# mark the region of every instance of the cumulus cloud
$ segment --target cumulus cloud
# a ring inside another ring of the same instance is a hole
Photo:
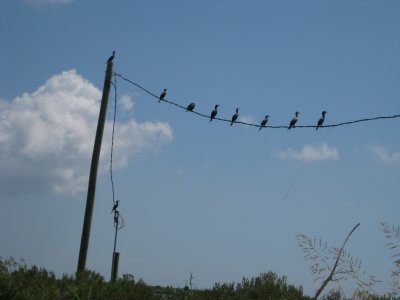
[[[307,161],[335,160],[339,159],[338,150],[334,147],[330,147],[325,144],[320,144],[318,145],[305,145],[300,151],[296,151],[291,148],[283,151],[277,151],[276,155],[280,159],[291,159]]]
[[[370,146],[369,149],[380,159],[385,162],[400,162],[400,152],[389,153],[389,152],[385,147],[379,146]]]
[[[41,7],[50,5],[67,4],[71,3],[76,0],[25,0],[26,3],[33,6],[37,7]]]
[[[131,96],[124,94],[119,101],[120,106],[123,111],[129,111],[133,109],[134,103],[131,97]]]
[[[0,100],[0,187],[4,193],[44,193],[48,191],[66,194],[75,194],[86,190],[91,157],[99,110],[101,95],[100,90],[73,70],[69,70],[53,76],[42,86],[32,93],[26,93],[10,102]],[[126,166],[130,156],[142,150],[156,147],[173,139],[172,128],[167,123],[155,122],[138,123],[133,118],[124,123],[117,122],[115,128],[114,152],[114,164],[115,168]],[[107,120],[105,128],[101,154],[100,173],[108,170],[111,140],[112,120]]]

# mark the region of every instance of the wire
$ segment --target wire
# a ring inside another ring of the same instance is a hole
[[[329,128],[347,125],[363,122],[373,121],[383,119],[389,119],[400,118],[400,114],[396,114],[397,115],[375,117],[371,118],[367,118],[350,121],[334,124],[324,125],[318,128]],[[135,86],[144,91],[150,95],[160,100],[158,96],[145,88],[129,79],[118,73],[114,73],[114,76],[119,77],[125,81]],[[180,108],[186,111],[187,109],[186,107],[174,102],[169,100],[163,99],[162,101]],[[235,123],[260,128],[260,125],[241,121],[235,121]],[[288,129],[288,125],[280,125],[276,126],[266,125],[265,128],[277,129],[282,128]],[[316,125],[296,125],[295,128],[316,128]],[[205,118],[210,119],[210,116],[194,111],[190,111],[197,115]],[[219,118],[215,117],[214,120],[226,122],[232,122],[228,119]]]
[[[113,156],[114,136],[116,119],[116,112],[117,92],[117,80],[115,74],[114,75],[114,82],[111,82],[114,88],[114,111],[113,118],[112,137],[111,141],[110,168],[110,172],[112,191],[112,197],[113,205],[115,205],[115,191],[113,177]]]
[[[283,198],[283,200],[287,199],[289,195],[290,194],[292,189],[296,183],[299,177],[303,171],[303,170],[305,167],[305,163],[304,161],[302,166],[303,167],[301,167],[293,180],[288,188],[287,192],[286,193]]]
[[[114,104],[113,123],[112,132],[110,162],[110,172],[112,191],[112,198],[114,207],[116,203],[115,198],[115,190],[113,176],[113,159],[114,137],[116,120],[117,98],[117,77],[115,73],[114,75],[114,82],[111,82],[114,88]],[[119,230],[125,227],[125,221],[118,209],[115,209],[114,214],[114,222],[116,227],[117,225],[117,230]]]

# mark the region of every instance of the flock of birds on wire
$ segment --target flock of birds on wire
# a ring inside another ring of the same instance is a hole
[[[295,128],[300,114],[300,112],[296,111],[294,116],[291,120],[289,124],[288,129]],[[317,123],[316,130],[322,126],[325,120],[326,115],[328,111],[322,111],[322,115],[319,119]],[[214,108],[211,112],[210,114],[209,121],[210,122],[216,117],[218,113],[218,109],[219,105],[217,103]],[[267,124],[269,120],[270,115],[265,115],[264,119],[261,122],[259,126],[259,130],[266,127]],[[236,108],[236,113],[232,116],[230,126],[232,126],[237,120],[239,116],[239,108]],[[159,98],[159,103],[164,100],[167,94],[167,89],[164,89],[160,95]],[[187,107],[186,110],[187,112],[191,112],[194,110],[195,106],[195,102],[191,102]]]
[[[342,123],[334,125],[328,125],[330,127],[366,121],[381,119],[396,118],[400,117],[400,115],[395,115],[391,116],[387,116],[363,119]],[[119,220],[120,214],[117,208],[118,208],[119,200],[114,203],[111,213],[115,212],[114,213],[114,221],[116,228],[120,229],[124,226],[119,226]],[[167,93],[167,89],[163,89],[162,93],[158,97],[155,95],[144,89],[137,84],[129,80],[118,74],[122,78],[137,86],[159,99],[158,103],[165,101],[170,102],[165,99]],[[321,116],[318,120],[314,130],[317,130],[323,126],[327,112],[328,111],[323,110]],[[299,118],[300,112],[296,111],[294,117],[290,121],[289,125],[287,129],[295,128]],[[218,113],[218,109],[219,105],[217,103],[211,112],[209,116],[209,122],[212,122],[216,117]],[[259,127],[259,131],[267,126],[270,116],[267,114],[262,120],[259,125],[253,125]],[[236,108],[236,110],[230,121],[230,126],[237,122],[239,115],[239,108]],[[196,105],[195,102],[191,102],[186,108],[186,112],[195,112],[194,109]],[[115,57],[115,51],[113,51],[111,56],[107,60],[107,64],[113,61]],[[310,125],[305,127],[311,127]],[[205,117],[207,116],[200,114]],[[178,104],[172,103],[176,105]],[[182,106],[178,105],[183,108]]]
[[[289,130],[296,127],[296,123],[297,123],[300,112],[296,111],[294,116],[291,120],[289,124],[288,129]],[[319,119],[317,123],[316,130],[322,126],[325,120],[326,115],[328,111],[322,111],[322,115]],[[212,111],[211,110],[210,117],[209,122],[210,122],[217,116],[218,110],[219,105],[217,103]],[[270,116],[267,114],[260,123],[259,130],[266,127],[267,124]],[[232,116],[230,126],[232,126],[237,121],[239,114],[239,108],[236,108],[236,113]],[[164,89],[160,95],[159,98],[159,103],[164,100],[167,94],[167,89]],[[189,112],[193,112],[196,103],[192,102],[187,106],[186,111]],[[115,57],[115,51],[113,51],[112,55],[108,58],[107,63],[108,63],[112,62]]]

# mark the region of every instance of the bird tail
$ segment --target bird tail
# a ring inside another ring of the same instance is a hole
[[[160,103],[162,99],[160,97],[158,103]]]
[[[213,119],[214,118],[210,118],[209,122],[211,122]]]
[[[315,130],[317,131],[319,127],[318,125]]]
[[[230,125],[231,126],[232,126],[234,122],[232,121]]]

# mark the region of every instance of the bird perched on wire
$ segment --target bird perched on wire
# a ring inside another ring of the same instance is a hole
[[[119,200],[116,200],[115,204],[113,206],[111,213],[115,211],[116,213],[117,211],[117,209],[119,204]]]
[[[299,114],[300,114],[297,110],[295,113],[295,116],[290,122],[288,129],[289,131],[291,128],[295,128],[295,124],[297,123]]]
[[[216,105],[215,106],[215,107],[212,111],[211,113],[209,122],[211,122],[216,116],[218,112],[217,110],[219,106],[218,104]]]
[[[239,115],[239,108],[236,108],[236,112],[232,117],[230,126],[234,125],[232,124],[235,123]]]
[[[115,57],[115,51],[113,51],[111,56],[108,58],[107,63],[108,63],[112,62]]]
[[[159,101],[158,102],[162,101],[162,99],[163,101],[167,93],[167,89],[164,89],[162,93],[161,93],[159,97]]]
[[[195,103],[193,102],[189,104],[186,109],[187,113],[188,111],[192,112],[195,107]]]
[[[322,115],[320,119],[318,121],[317,125],[316,130],[318,130],[318,128],[322,126],[325,120],[325,116],[327,112],[326,111],[322,111]]]
[[[267,125],[269,118],[269,114],[268,116],[267,114],[261,122],[259,130],[260,130]]]

